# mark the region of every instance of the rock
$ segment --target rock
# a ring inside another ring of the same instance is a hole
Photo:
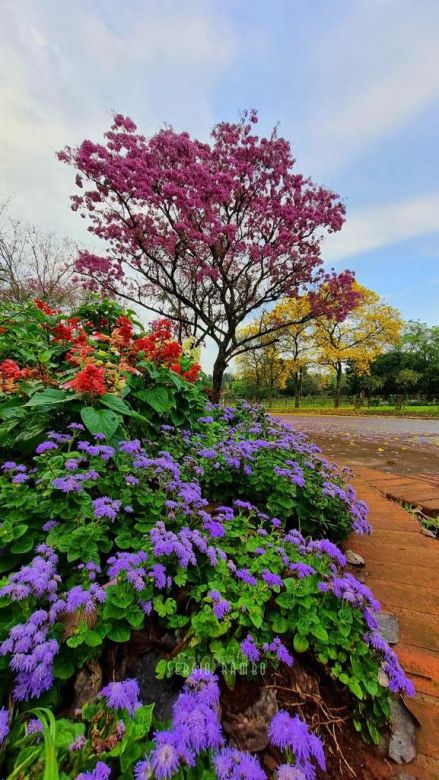
[[[273,689],[261,687],[258,695],[254,702],[244,710],[236,713],[227,713],[223,718],[223,726],[224,730],[239,749],[254,752],[263,750],[269,745],[268,727],[273,717],[278,710],[276,695]]]
[[[73,711],[82,709],[83,705],[88,703],[94,700],[102,687],[103,677],[102,668],[98,660],[90,660],[80,669],[74,680],[74,699],[72,707]]]
[[[355,566],[362,566],[366,565],[364,559],[360,555],[349,549],[350,550],[347,550],[345,554],[348,564]]]
[[[416,721],[402,701],[398,699],[394,699],[391,703],[391,712],[390,735],[388,754],[389,758],[399,764],[403,764],[408,763],[414,760],[416,756]]]
[[[182,683],[176,678],[157,680],[155,673],[155,668],[158,661],[163,658],[163,654],[155,650],[149,650],[140,658],[135,667],[134,674],[139,684],[140,690],[140,698],[143,704],[148,704],[155,703],[154,712],[155,719],[166,720],[170,718],[172,713],[172,707],[182,687]]]
[[[426,536],[436,539],[436,534],[427,528],[423,526],[421,528],[421,533]]]
[[[378,630],[386,641],[390,644],[396,644],[399,640],[399,622],[397,617],[393,613],[387,612],[381,612],[377,613],[373,613],[378,625]]]

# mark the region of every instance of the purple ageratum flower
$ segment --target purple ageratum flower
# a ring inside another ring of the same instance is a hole
[[[214,422],[214,418],[213,417],[208,415],[209,416],[199,417],[197,422],[205,424],[209,424]]]
[[[80,423],[73,422],[68,425],[67,426],[68,429],[73,430],[81,431],[85,430],[84,425]]]
[[[262,648],[264,652],[270,652],[276,655],[279,660],[289,666],[293,666],[294,660],[285,646],[278,637],[274,637],[276,638],[269,644],[265,643]]]
[[[343,577],[339,577],[335,576],[327,582],[328,588],[336,597],[344,600],[358,607],[367,607],[376,612],[380,612],[380,605],[370,589],[358,581],[354,576],[349,573],[345,573]]]
[[[0,710],[0,746],[3,745],[6,738],[10,731],[9,722],[9,714],[7,709],[3,707]]]
[[[192,751],[187,747],[186,740],[187,733],[175,730],[158,732],[154,733],[155,747],[151,753],[151,763],[157,780],[166,780],[171,777],[179,768],[181,762],[189,766],[194,766],[195,760]]]
[[[315,541],[310,541],[307,546],[307,551],[310,552],[322,553],[326,555],[341,567],[346,567],[346,558],[336,545],[326,539]]]
[[[75,780],[108,780],[111,774],[111,769],[108,765],[99,760],[92,771],[82,772],[78,775]]]
[[[155,564],[152,568],[150,572],[148,572],[148,576],[152,578],[154,582],[154,584],[159,590],[164,589],[167,585],[167,581],[166,568],[161,564]]]
[[[130,678],[119,682],[112,682],[100,690],[99,696],[105,698],[108,707],[114,709],[126,709],[131,717],[134,713],[141,705],[139,698],[140,690],[136,679]]]
[[[233,501],[234,508],[241,509],[246,511],[250,511],[254,509],[253,505],[249,502],[247,501],[243,501],[239,499],[237,499]]]
[[[17,465],[15,462],[11,461],[6,461],[2,464],[1,469],[4,471],[13,471],[17,470]]]
[[[120,552],[115,555],[110,557],[107,562],[109,565],[107,570],[108,576],[112,579],[116,577],[123,572],[128,572],[137,569],[142,574],[146,573],[143,565],[147,560],[148,556],[144,550],[140,550],[138,553]]]
[[[27,734],[41,733],[43,730],[43,726],[40,720],[38,719],[32,719],[27,722]]]
[[[144,759],[144,760],[137,762],[134,767],[134,780],[149,780],[153,775],[153,768],[151,763],[149,759]]]
[[[132,440],[120,442],[118,448],[120,452],[131,455],[136,454],[141,450],[141,442],[137,439]]]
[[[12,483],[17,484],[21,484],[25,483],[29,480],[30,476],[28,474],[22,473],[16,473],[12,478]]]
[[[81,483],[73,476],[66,477],[61,477],[55,478],[52,482],[52,487],[60,490],[65,493],[76,492],[81,492],[82,488]]]
[[[84,609],[85,613],[90,614],[95,610],[97,603],[104,603],[106,596],[106,591],[95,583],[91,585],[89,590],[82,589],[82,586],[73,586],[66,594],[66,606],[65,608],[67,613],[72,613],[82,608]]]
[[[134,486],[138,485],[140,480],[136,477],[133,475],[129,474],[124,477],[126,484],[133,486]]]
[[[59,525],[59,521],[54,520],[50,520],[43,524],[42,529],[44,532],[48,532]]]
[[[221,620],[230,612],[231,606],[230,602],[224,599],[222,599],[214,604],[213,611],[217,619]]]
[[[267,569],[262,570],[262,579],[268,584],[270,588],[277,587],[281,588],[283,586],[283,582],[282,578],[278,575],[271,572]]]
[[[80,463],[81,465],[82,458],[68,458],[64,463],[64,468],[70,471],[76,471],[79,467]]]
[[[214,759],[214,764],[216,776],[219,780],[266,780],[266,774],[262,769],[258,759],[250,754],[233,748],[225,748],[217,753]]]
[[[223,538],[226,532],[223,524],[217,519],[216,519],[210,517],[203,521],[203,529],[208,533],[211,538]]]
[[[197,451],[198,456],[202,457],[206,459],[211,460],[215,458],[217,454],[216,450],[207,448],[203,448]]]
[[[55,449],[59,449],[56,443],[48,440],[43,442],[38,445],[35,451],[37,455],[40,455],[47,451]]]
[[[306,723],[301,720],[298,716],[291,717],[286,711],[280,710],[273,718],[270,724],[268,732],[271,743],[282,751],[288,749],[293,752],[297,763],[303,768],[314,759],[322,770],[326,770],[322,741],[310,731]]]
[[[276,780],[312,780],[315,776],[315,772],[311,766],[312,774],[302,771],[302,769],[297,766],[295,766],[288,764],[282,764],[276,769],[275,776]]]
[[[116,499],[112,499],[107,496],[102,496],[92,501],[92,505],[94,514],[97,519],[107,518],[114,522],[116,518],[117,514],[120,509],[122,502]]]
[[[289,570],[295,573],[299,579],[301,579],[312,575],[316,573],[316,570],[312,566],[302,562],[298,562],[290,565]]]
[[[68,748],[69,752],[76,752],[82,750],[82,749],[86,743],[86,739],[84,735],[79,735],[69,744]]]
[[[235,576],[244,582],[249,585],[255,586],[257,583],[257,579],[245,568],[235,570]]]
[[[97,441],[103,441],[106,439],[106,435],[104,433],[100,432],[93,434],[93,438]]]
[[[40,545],[36,550],[41,552],[33,558],[29,565],[22,567],[19,571],[12,574],[9,578],[9,582],[0,589],[0,596],[8,596],[15,600],[22,600],[31,595],[39,598],[45,595],[50,595],[55,593],[57,589],[59,581],[59,576],[56,571],[58,557],[51,548],[45,545]]]
[[[220,694],[218,684],[218,677],[211,672],[202,668],[197,668],[189,675],[184,686],[184,690],[192,694],[196,693],[199,701],[211,707],[218,707]]]
[[[250,661],[255,662],[259,660],[260,656],[260,652],[256,646],[252,635],[249,633],[245,640],[241,643],[240,647],[242,652]]]
[[[213,706],[204,702],[202,692],[187,693],[184,691],[177,700],[173,708],[173,731],[187,735],[185,739],[187,745],[196,755],[203,751],[210,749],[218,749],[223,743],[217,705]]]
[[[45,610],[39,610],[32,614],[25,624],[17,624],[11,628],[8,638],[0,645],[0,655],[11,654],[10,667],[16,674],[13,696],[18,701],[24,701],[38,697],[44,692],[50,689],[53,683],[53,661],[60,648],[57,641],[48,637],[49,617]]]

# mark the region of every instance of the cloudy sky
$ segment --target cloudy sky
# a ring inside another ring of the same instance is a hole
[[[1,0],[0,39],[0,200],[11,195],[13,214],[86,243],[85,223],[69,210],[69,196],[74,190],[71,171],[55,160],[55,150],[86,138],[98,139],[110,123],[112,110],[132,116],[141,129],[151,134],[166,122],[206,140],[212,125],[222,119],[235,120],[242,108],[257,108],[263,130],[269,131],[275,123],[291,142],[299,170],[341,193],[349,214],[343,231],[325,242],[324,257],[337,268],[354,268],[360,282],[374,288],[407,317],[438,323],[439,281],[439,126],[439,2],[435,0],[190,0]]]

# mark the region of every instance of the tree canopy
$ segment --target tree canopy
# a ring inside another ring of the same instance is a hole
[[[76,182],[81,192],[72,197],[72,207],[90,220],[89,230],[107,243],[105,256],[83,252],[76,267],[92,286],[120,296],[183,325],[200,343],[207,335],[218,345],[213,374],[214,394],[217,399],[223,374],[232,358],[252,348],[260,336],[273,334],[274,341],[279,325],[263,325],[263,332],[237,335],[247,316],[284,298],[309,292],[310,317],[326,314],[340,321],[358,300],[351,272],[327,273],[322,266],[320,243],[324,233],[341,230],[346,212],[337,195],[293,171],[294,162],[289,143],[274,131],[267,137],[259,137],[253,132],[258,119],[255,112],[246,112],[237,124],[222,122],[212,129],[212,143],[203,143],[168,127],[149,138],[139,133],[132,119],[117,115],[102,144],[87,140],[77,148],[65,148],[58,157],[78,170]]]

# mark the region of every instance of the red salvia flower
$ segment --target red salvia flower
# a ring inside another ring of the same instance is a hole
[[[78,393],[88,392],[97,395],[102,395],[107,392],[107,388],[105,384],[105,369],[94,364],[89,364],[79,371],[77,373],[73,380],[66,383],[65,387],[73,390]]]

